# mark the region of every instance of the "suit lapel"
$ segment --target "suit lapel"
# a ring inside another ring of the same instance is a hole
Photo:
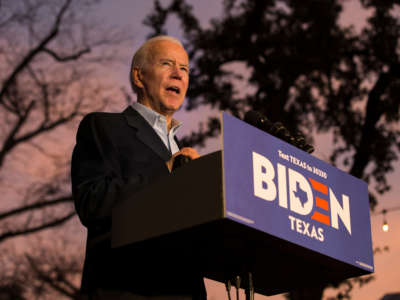
[[[182,144],[179,139],[175,136],[174,135],[174,139],[179,149],[183,148],[182,147]]]
[[[130,106],[125,109],[123,113],[127,121],[128,125],[136,129],[136,137],[140,140],[154,151],[158,155],[165,161],[167,161],[171,158],[171,154],[163,142],[154,130],[142,116],[135,110]]]

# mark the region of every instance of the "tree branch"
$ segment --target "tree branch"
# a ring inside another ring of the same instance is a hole
[[[21,143],[33,138],[40,134],[51,130],[61,125],[70,121],[78,115],[78,110],[77,108],[67,116],[60,118],[53,122],[46,125],[42,123],[39,127],[15,139],[16,130],[22,126],[23,122],[22,117],[16,125],[14,129],[10,134],[3,146],[0,152],[0,166],[3,164],[5,156],[16,146]],[[79,107],[79,105],[76,106]]]
[[[36,75],[34,69],[27,65],[27,69],[32,78],[41,91],[42,96],[43,108],[44,121],[42,122],[48,122],[49,118],[49,109],[50,105],[49,100],[49,95],[48,84],[44,83],[41,82],[37,75]]]
[[[21,73],[37,54],[41,52],[45,47],[58,33],[59,28],[62,18],[69,6],[72,0],[66,0],[66,1],[60,10],[57,16],[54,24],[48,35],[45,37],[43,39],[36,47],[32,49],[16,67],[8,78],[4,82],[2,89],[0,91],[0,103],[2,103],[4,99],[4,95],[8,93],[9,89],[13,84],[16,80],[17,76]]]
[[[373,134],[376,129],[376,125],[384,113],[384,109],[382,109],[381,97],[394,80],[400,77],[400,64],[393,64],[388,72],[380,74],[379,78],[370,92],[367,101],[365,121],[362,130],[361,138],[355,154],[353,164],[349,173],[355,176],[361,178],[367,165],[370,160],[371,155],[371,151],[368,150],[373,142]]]
[[[14,144],[16,144],[12,146],[15,146],[20,143],[28,140],[44,132],[49,131],[73,119],[73,118],[77,116],[78,112],[78,111],[75,110],[67,116],[65,117],[60,118],[57,120],[53,122],[46,125],[43,124],[34,130],[33,130],[14,140]]]
[[[17,215],[25,212],[34,210],[46,207],[48,207],[56,205],[63,203],[69,202],[73,200],[72,195],[68,195],[70,196],[61,197],[59,198],[46,201],[42,201],[34,203],[29,205],[25,205],[21,207],[14,209],[1,213],[0,214],[0,220],[3,219],[13,216],[13,217]]]
[[[47,53],[53,57],[56,60],[60,62],[64,62],[72,60],[76,60],[80,58],[83,55],[91,52],[91,49],[89,48],[83,49],[77,52],[77,53],[62,57],[54,51],[50,49],[46,48],[44,48],[43,51]]]
[[[4,161],[4,159],[6,155],[15,145],[16,141],[15,137],[22,126],[25,122],[33,108],[36,102],[32,101],[31,101],[26,109],[22,115],[19,115],[19,117],[14,126],[5,140],[2,148],[0,151],[0,167],[1,167]]]
[[[74,299],[79,290],[78,288],[74,286],[67,280],[66,280],[64,276],[63,275],[61,280],[59,275],[59,270],[56,270],[57,274],[57,279],[53,279],[49,274],[51,274],[51,272],[45,272],[41,271],[32,257],[28,255],[25,255],[30,265],[33,270],[37,275],[39,279],[46,283],[55,290],[62,294]],[[62,287],[61,284],[63,284],[70,288],[73,291],[69,291],[68,289]]]
[[[7,239],[19,236],[31,234],[36,232],[63,224],[74,216],[75,216],[75,212],[72,212],[61,218],[45,223],[40,225],[25,229],[20,230],[8,231],[1,234],[0,235],[0,243]]]

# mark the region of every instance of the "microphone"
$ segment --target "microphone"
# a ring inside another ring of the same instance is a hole
[[[314,151],[314,147],[311,145],[306,143],[305,139],[303,135],[299,133],[296,134],[296,136],[292,136],[288,129],[280,122],[273,123],[265,116],[259,112],[250,110],[245,114],[244,119],[245,122],[258,128],[270,134],[283,140],[304,151],[310,154]]]
[[[172,171],[176,170],[177,168],[181,167],[191,161],[190,157],[186,156],[182,154],[178,154],[174,159],[173,165],[172,167]]]
[[[245,114],[244,119],[245,122],[258,128],[268,133],[273,125],[273,124],[268,118],[259,112],[250,110]]]
[[[308,153],[312,154],[311,153],[315,150],[313,146],[309,144],[307,144],[303,135],[299,132],[297,132],[296,136],[294,139],[294,145],[299,148],[302,149]]]

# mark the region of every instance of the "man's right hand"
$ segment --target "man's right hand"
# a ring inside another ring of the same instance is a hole
[[[197,151],[193,148],[189,147],[184,147],[186,148],[183,148],[179,151],[172,155],[171,159],[170,160],[166,162],[168,168],[170,172],[172,171],[172,167],[175,159],[178,155],[183,155],[189,157],[191,160],[199,158],[200,156]]]

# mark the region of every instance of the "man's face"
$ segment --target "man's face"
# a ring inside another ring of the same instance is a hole
[[[188,56],[185,50],[179,44],[169,41],[163,40],[154,42],[149,49],[146,65],[140,70],[136,70],[134,76],[138,76],[139,80],[138,85],[142,91],[142,96],[140,100],[142,104],[163,115],[170,116],[179,109],[183,102],[188,88],[189,76]]]

